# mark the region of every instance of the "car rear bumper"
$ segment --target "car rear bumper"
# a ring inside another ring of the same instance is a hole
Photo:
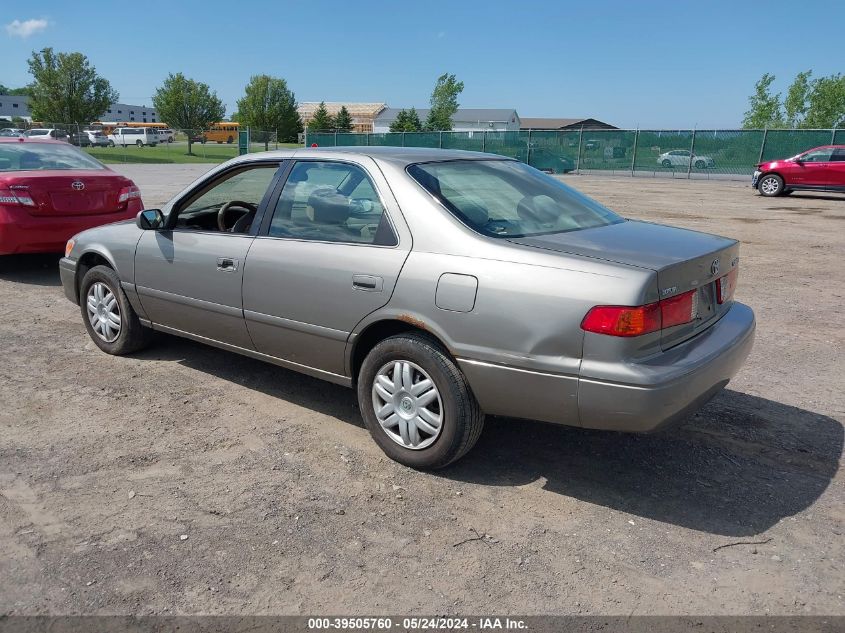
[[[22,209],[0,206],[0,255],[34,253],[64,252],[66,242],[74,235],[87,229],[114,222],[133,218],[135,214],[134,206],[130,206],[131,210],[86,216],[31,216]]]
[[[626,431],[649,432],[684,418],[702,406],[727,384],[742,366],[753,346],[756,324],[752,309],[736,302],[720,320],[701,334],[642,363],[622,364],[618,367],[619,380],[609,379],[607,367],[602,368],[602,378],[589,377],[589,368],[582,370],[578,392],[579,410],[581,425],[588,428]]]
[[[545,421],[589,428],[633,432],[650,432],[683,418],[702,406],[728,383],[745,361],[753,345],[756,324],[752,309],[736,302],[719,321],[696,337],[638,363],[601,364],[591,376],[591,363],[583,360],[580,376],[549,374],[463,359],[458,361],[484,413]]]

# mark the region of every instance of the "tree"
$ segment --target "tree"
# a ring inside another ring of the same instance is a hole
[[[333,130],[335,126],[334,118],[329,114],[324,101],[320,103],[308,125],[309,130],[316,132]]]
[[[99,119],[112,103],[116,102],[119,96],[106,79],[98,75],[95,68],[91,66],[86,56],[78,52],[66,53],[54,53],[52,48],[47,47],[39,52],[33,52],[28,62],[30,75],[35,79],[29,87],[30,100],[29,105],[31,114],[34,119],[46,122],[69,123],[87,123]]]
[[[745,112],[742,126],[747,129],[753,129],[769,127],[783,127],[783,117],[781,111],[780,94],[771,94],[771,84],[776,80],[773,74],[765,73],[755,85],[755,92],[749,99],[749,110]]]
[[[431,108],[427,117],[424,128],[433,131],[441,130],[448,131],[452,129],[452,117],[458,109],[458,96],[464,89],[464,82],[457,81],[454,74],[446,73],[438,77],[430,99]]]
[[[269,148],[270,134],[275,132],[277,141],[292,142],[296,140],[298,133],[302,131],[302,123],[297,110],[297,105],[294,93],[289,89],[285,80],[267,75],[252,76],[246,88],[244,97],[237,102],[237,120],[243,125],[250,127],[250,131],[254,138],[265,143],[265,150]]]
[[[418,132],[422,131],[422,124],[417,113],[416,109],[412,107],[410,110],[401,109],[390,126],[390,132]]]
[[[340,109],[334,120],[335,128],[338,132],[351,132],[353,128],[353,124],[352,117],[344,104]]]
[[[11,88],[0,83],[0,95],[19,96],[26,96],[30,95],[30,87],[28,86],[16,88]]]
[[[788,90],[784,103],[785,122],[788,127],[796,128],[801,126],[807,113],[808,106],[807,102],[811,88],[810,78],[813,72],[809,70],[798,74]]]
[[[182,73],[174,74],[170,73],[153,97],[153,103],[160,119],[171,127],[186,130],[188,138],[188,155],[192,155],[192,137],[205,131],[214,123],[222,120],[225,114],[225,106],[207,84],[186,78]]]
[[[828,128],[839,127],[845,124],[845,77],[840,74],[816,79],[812,82],[807,97],[807,112],[803,122],[803,127],[810,128]]]

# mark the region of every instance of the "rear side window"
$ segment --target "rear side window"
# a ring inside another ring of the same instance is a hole
[[[300,161],[295,164],[282,191],[273,213],[268,233],[271,237],[282,237],[320,241],[353,243],[392,246],[398,243],[380,198],[371,180],[361,167],[347,163],[338,163],[326,161]]]
[[[560,182],[520,162],[509,160],[457,160],[409,165],[407,172],[443,206],[471,229],[490,237],[507,238],[565,232],[614,224],[625,221],[613,212]]]
[[[832,162],[845,162],[845,148],[836,148],[833,153],[831,159]]]

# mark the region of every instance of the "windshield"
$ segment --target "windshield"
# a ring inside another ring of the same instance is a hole
[[[0,172],[38,170],[101,170],[105,168],[101,163],[87,154],[68,144],[34,143],[0,143]]]
[[[414,164],[407,168],[409,175],[438,200],[443,206],[471,228],[485,235],[499,238],[520,237],[578,230],[623,222],[623,218],[555,179],[520,162],[508,160],[457,160],[441,162]]]

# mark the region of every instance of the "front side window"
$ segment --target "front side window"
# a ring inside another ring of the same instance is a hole
[[[521,237],[579,230],[623,222],[622,218],[593,200],[535,169],[517,161],[507,160],[457,160],[410,165],[406,170],[413,178],[450,212],[472,229],[487,236],[499,238]]]
[[[247,232],[250,219],[254,216],[278,168],[276,164],[262,164],[227,173],[189,198],[178,210],[175,227],[186,229],[243,233]],[[238,223],[244,217],[244,222]]]
[[[828,162],[830,161],[833,150],[832,148],[824,148],[808,152],[800,157],[802,162],[812,162],[816,163],[821,162]]]
[[[352,164],[326,161],[300,161],[295,164],[285,184],[275,208],[268,231],[268,236],[335,242],[370,244],[388,246],[397,243],[381,201],[370,179],[362,168]]]

